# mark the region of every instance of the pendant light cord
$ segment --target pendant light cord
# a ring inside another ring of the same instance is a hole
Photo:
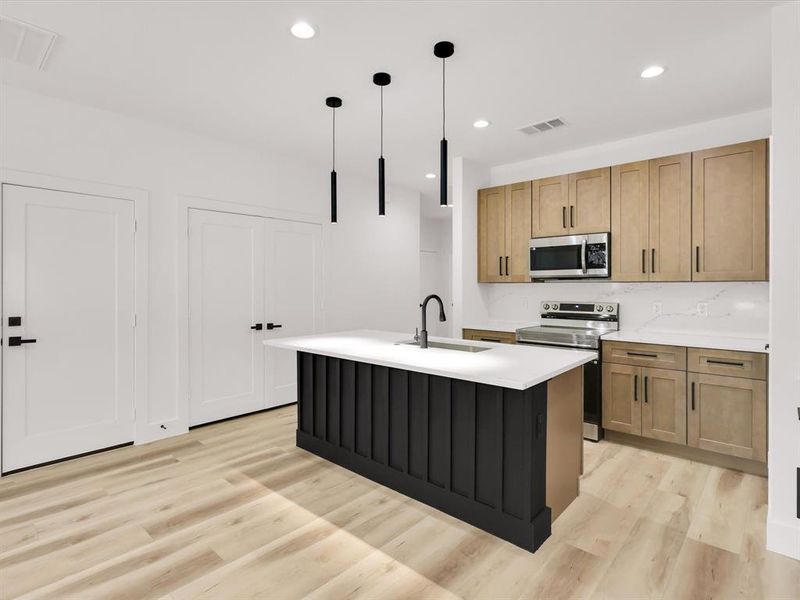
[[[380,88],[380,155],[383,159],[383,85]]]
[[[332,170],[335,171],[335,148],[336,150],[335,139],[336,132],[335,125],[335,106],[332,110],[333,127],[332,148]]]
[[[442,116],[443,114],[442,123],[442,136],[444,140],[445,136],[445,121],[446,117],[445,96],[445,65],[446,59],[442,58]]]

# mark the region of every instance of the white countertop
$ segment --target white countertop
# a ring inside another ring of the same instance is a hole
[[[469,329],[515,333],[517,329],[539,325],[541,323],[537,320],[521,321],[488,320],[484,321],[470,322],[466,325],[464,325],[463,329]]]
[[[435,348],[421,349],[415,346],[395,344],[412,339],[413,335],[406,333],[366,330],[359,330],[306,336],[274,339],[263,341],[266,346],[312,353],[339,358],[509,388],[523,390],[543,382],[597,358],[597,352],[590,351],[492,343],[433,337],[428,340],[491,348],[486,351],[473,353]]]
[[[601,336],[603,341],[623,341],[628,342],[715,349],[765,353],[769,352],[766,348],[768,341],[766,336],[757,338],[741,337],[704,333],[660,332],[636,330],[622,330]]]

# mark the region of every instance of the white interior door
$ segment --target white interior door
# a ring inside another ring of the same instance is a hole
[[[266,219],[259,217],[192,209],[189,213],[189,360],[190,382],[189,422],[192,426],[264,409],[263,337],[262,330],[252,328],[264,323],[264,279],[265,275],[264,230]]]
[[[274,219],[267,219],[267,293],[266,318],[268,322],[281,327],[265,328],[265,339],[312,334],[319,331],[318,321],[322,304],[322,242],[320,225]],[[266,407],[273,407],[296,401],[296,352],[267,347],[265,354],[266,394]]]
[[[134,207],[132,201],[13,185],[3,185],[3,327],[2,468],[7,471],[132,441],[134,430]],[[18,317],[21,325],[9,325],[11,317]]]

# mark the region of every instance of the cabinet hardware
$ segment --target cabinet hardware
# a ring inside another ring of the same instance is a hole
[[[638,352],[627,351],[626,354],[629,356],[639,357],[652,358],[654,359],[657,358],[657,354],[642,353]]]
[[[655,260],[656,251],[655,248],[651,249],[651,273],[656,273]]]
[[[642,259],[641,263],[642,265],[641,270],[642,268],[642,273],[645,274],[646,272],[646,249],[642,248]]]
[[[263,324],[259,323],[256,324],[250,327],[251,330],[257,330],[259,331],[263,329]]]
[[[8,317],[8,325],[9,327],[20,326],[22,321],[21,317],[17,316],[10,316],[12,317]]]
[[[266,329],[268,330],[272,330],[277,328],[281,328],[282,326],[282,324],[267,323],[266,325]]]
[[[695,382],[691,382],[691,410],[695,412]]]
[[[491,338],[481,337],[480,340],[482,341],[498,343],[502,343],[502,340],[498,338]]]
[[[499,276],[502,276],[503,274],[503,257],[501,256],[498,257],[499,263]]]
[[[506,256],[505,259],[505,275],[508,276],[509,274],[509,256]]]
[[[696,246],[695,253],[695,266],[696,272],[700,273],[700,246]]]
[[[744,367],[744,362],[736,361],[730,361],[715,359],[706,359],[707,364],[716,364],[729,366]]]
[[[644,378],[644,402],[648,404],[648,378],[646,375]]]
[[[574,227],[574,206],[571,205],[570,208],[570,227]]]
[[[38,341],[35,339],[24,339],[19,336],[12,336],[8,338],[8,346],[11,347],[19,346],[25,344],[35,343]]]
[[[634,402],[638,402],[638,375],[634,375]]]
[[[567,228],[566,219],[566,207],[562,207],[562,227],[566,229]]]

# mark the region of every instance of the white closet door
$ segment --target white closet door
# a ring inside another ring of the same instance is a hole
[[[253,328],[264,323],[264,288],[265,266],[264,238],[266,218],[192,209],[189,213],[189,325],[190,425],[196,425],[264,409],[264,361],[263,330]]]
[[[133,440],[134,377],[134,207],[131,201],[21,186],[3,185],[3,373],[2,422],[3,431],[2,470],[8,471],[128,442]],[[9,317],[20,317],[20,326],[9,326]],[[15,344],[28,339],[36,342]]]
[[[274,219],[269,219],[267,229],[267,294],[265,339],[313,334],[318,332],[320,327],[318,320],[322,305],[322,242],[320,225]],[[271,407],[296,402],[296,352],[267,347],[265,359],[266,385],[266,406]],[[270,323],[281,327],[268,328]]]

